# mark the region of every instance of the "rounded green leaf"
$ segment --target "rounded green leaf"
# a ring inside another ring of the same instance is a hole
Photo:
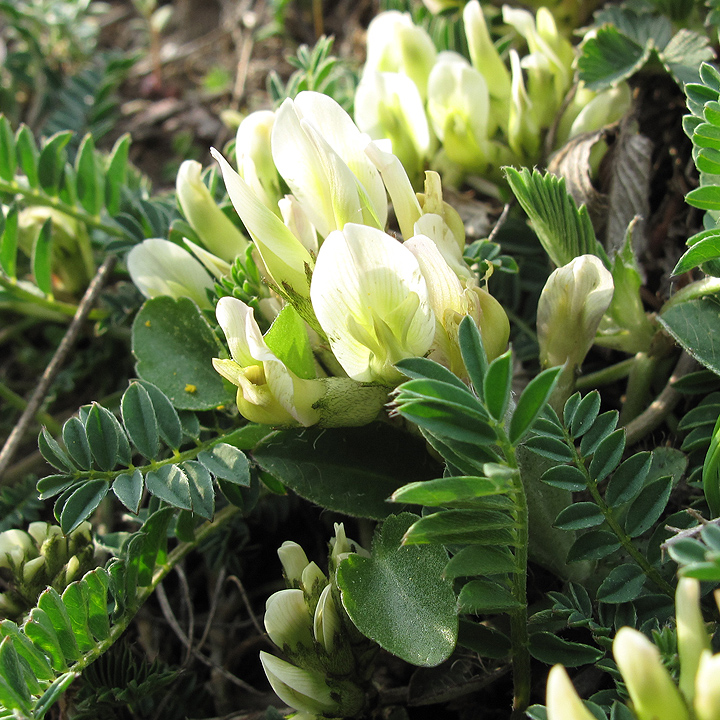
[[[244,453],[236,447],[225,443],[219,443],[209,451],[201,451],[198,455],[198,461],[211,473],[217,477],[235,484],[247,487],[250,485],[250,476],[248,459]]]
[[[102,471],[109,471],[113,469],[117,461],[120,443],[120,439],[115,421],[110,412],[98,404],[93,403],[86,420],[85,427],[91,451],[97,465]]]
[[[613,569],[601,584],[596,595],[598,601],[615,604],[633,601],[638,596],[645,582],[645,576],[641,568],[634,564],[623,564]]]
[[[167,296],[159,296],[145,302],[133,323],[132,338],[133,353],[137,359],[137,372],[141,377],[157,386],[170,400],[175,407],[181,409],[202,410],[209,409],[231,402],[234,396],[232,391],[226,388],[220,376],[213,368],[212,359],[226,351],[219,344],[212,330],[197,306],[188,298],[173,299]]]
[[[444,576],[449,579],[454,579],[460,577],[485,576],[510,573],[515,570],[515,560],[510,550],[506,547],[480,546],[470,546],[462,549],[451,558],[445,567]]]
[[[543,457],[560,462],[569,462],[573,460],[573,454],[571,450],[564,441],[550,437],[540,436],[535,436],[528,439],[524,445],[535,453]]]
[[[611,532],[603,530],[593,530],[582,535],[573,543],[568,552],[566,562],[574,562],[592,560],[597,560],[607,556],[619,549],[621,545],[615,534]]]
[[[108,482],[103,479],[95,479],[87,482],[78,487],[68,498],[64,505],[60,518],[60,522],[63,533],[67,535],[74,530],[93,513],[105,496],[109,488]]]
[[[117,497],[132,513],[137,514],[141,502],[144,485],[142,473],[137,468],[131,473],[123,473],[117,476],[112,485],[113,491]]]
[[[586,484],[585,477],[579,469],[572,465],[559,465],[549,469],[539,478],[548,485],[573,492],[581,491],[586,489]]]
[[[68,453],[74,462],[83,470],[89,470],[92,465],[92,456],[85,428],[82,422],[76,417],[71,417],[64,424],[62,430],[63,442]]]
[[[180,467],[173,465],[165,465],[147,473],[145,479],[147,490],[153,495],[175,507],[188,510],[192,510],[192,498],[190,493],[189,482],[187,477]]]
[[[517,600],[507,588],[489,580],[480,579],[468,582],[462,588],[458,600],[458,611],[466,614],[495,614],[520,609],[524,605]]]
[[[599,507],[593,502],[579,502],[570,505],[561,511],[557,516],[553,525],[559,529],[568,530],[576,530],[585,529],[597,526],[604,522],[604,517]]]
[[[214,514],[214,489],[211,475],[207,470],[200,462],[192,461],[183,463],[182,468],[188,479],[193,513],[210,520]]]
[[[376,534],[370,559],[352,554],[341,563],[337,571],[337,579],[344,607],[353,622],[362,633],[393,654],[415,665],[430,667],[438,665],[450,656],[455,647],[458,631],[455,597],[451,583],[443,578],[443,570],[448,556],[442,546],[405,546],[401,545],[403,534],[418,517],[407,513],[403,513],[384,522]]]
[[[157,459],[159,450],[159,438],[158,425],[153,406],[150,396],[145,388],[137,382],[132,382],[123,395],[121,401],[121,412],[124,425],[130,439],[142,455],[150,460]]]

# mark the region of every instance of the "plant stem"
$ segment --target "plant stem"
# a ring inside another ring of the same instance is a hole
[[[595,372],[579,376],[576,381],[576,389],[582,391],[588,390],[607,385],[624,378],[629,375],[635,361],[635,357],[624,360]]]
[[[4,384],[0,382],[0,398],[4,399],[8,404],[22,411],[27,407],[27,401]],[[38,411],[35,416],[36,421],[41,425],[45,426],[51,434],[58,435],[61,430],[61,424],[56,421],[51,415],[45,412]]]
[[[591,477],[583,458],[579,453],[572,440],[566,432],[566,440],[568,447],[572,448],[575,464],[584,476],[587,487],[594,501],[599,508],[608,526],[616,536],[625,550],[643,571],[647,578],[651,581],[670,597],[674,597],[675,589],[662,576],[656,568],[651,565],[647,559],[635,546],[630,537],[622,527],[605,501],[598,489],[596,481]]]
[[[515,564],[512,580],[512,592],[514,599],[522,606],[509,612],[511,633],[513,684],[513,717],[524,717],[524,711],[529,706],[531,683],[527,603],[527,578],[529,531],[529,513],[526,493],[518,467],[514,446],[510,442],[501,425],[497,425],[495,429],[499,439],[499,444],[505,456],[507,466],[515,470],[513,478],[513,490],[517,528],[516,545],[514,554]]]

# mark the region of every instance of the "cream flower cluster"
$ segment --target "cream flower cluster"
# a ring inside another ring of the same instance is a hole
[[[463,17],[471,62],[456,52],[437,52],[426,30],[413,24],[409,14],[391,10],[380,14],[369,24],[367,40],[367,59],[355,99],[355,118],[359,128],[376,140],[388,140],[413,179],[419,178],[426,163],[496,177],[502,165],[531,165],[542,157],[542,135],[557,122],[555,148],[579,133],[598,129],[620,118],[630,106],[630,90],[625,82],[596,94],[581,83],[572,93],[575,50],[558,31],[552,13],[541,7],[535,17],[525,10],[503,6],[503,20],[524,39],[528,51],[522,58],[514,48],[509,51],[510,70],[492,43],[479,0],[472,0],[464,6]]]

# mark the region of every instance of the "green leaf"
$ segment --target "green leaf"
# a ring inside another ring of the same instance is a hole
[[[305,323],[298,313],[291,304],[286,304],[280,312],[265,335],[264,340],[271,351],[293,372],[301,378],[312,379],[316,377],[314,358]]]
[[[4,227],[0,241],[0,266],[5,274],[11,279],[16,279],[16,269],[18,242],[18,209],[16,204],[12,203],[7,211],[4,222]]]
[[[52,296],[52,221],[49,217],[42,226],[33,246],[32,257],[32,269],[35,282],[40,290],[47,296]]]
[[[459,378],[446,368],[438,363],[428,359],[419,358],[407,358],[396,363],[395,366],[398,370],[411,379],[431,379],[446,383],[466,392],[470,392],[468,388]]]
[[[137,586],[144,587],[150,585],[152,581],[154,570],[157,564],[165,563],[167,540],[167,530],[170,522],[175,512],[172,507],[165,507],[152,514],[144,523],[142,529],[142,535],[138,536],[139,542],[139,555],[136,562]],[[134,599],[136,591],[135,583],[132,578],[132,573],[128,572],[127,583],[128,581],[127,593],[129,600]]]
[[[496,479],[472,476],[449,476],[438,479],[411,483],[400,488],[393,493],[391,500],[397,502],[435,507],[447,505],[454,502],[471,500],[478,497],[489,496],[507,492],[509,486],[507,482]]]
[[[75,164],[78,199],[85,210],[93,216],[99,216],[104,204],[104,196],[103,177],[100,171],[96,157],[93,136],[89,132],[82,140],[76,156]]]
[[[578,404],[576,410],[573,414],[572,419],[569,425],[570,433],[573,438],[579,438],[587,432],[592,426],[597,418],[600,409],[601,401],[600,394],[596,391],[591,391]]]
[[[464,363],[470,379],[479,397],[483,401],[484,383],[484,378],[488,367],[487,356],[479,329],[471,317],[467,316],[460,322],[458,333],[458,341]]]
[[[17,165],[15,141],[9,121],[4,115],[0,115],[0,178],[6,181],[10,182],[14,181],[15,172]]]
[[[707,36],[686,28],[680,28],[667,44],[660,54],[663,63],[678,84],[682,85],[687,83],[699,81],[699,74],[698,69],[704,61],[712,61],[715,57]]]
[[[573,562],[598,560],[609,555],[619,549],[621,545],[620,542],[614,533],[603,530],[592,530],[578,537],[568,551],[566,562]]]
[[[568,641],[550,632],[535,632],[530,637],[529,649],[531,655],[536,659],[547,664],[555,664],[560,663],[567,667],[576,667],[596,662],[602,658],[605,654],[604,650],[584,644]]]
[[[225,443],[219,443],[209,451],[201,451],[197,457],[198,461],[211,473],[217,477],[241,486],[250,487],[250,474],[247,456],[236,447]]]
[[[139,380],[138,382],[148,393],[152,402],[155,416],[157,421],[159,434],[163,441],[168,444],[171,448],[175,449],[179,448],[182,442],[183,434],[183,430],[179,415],[166,395],[156,386],[145,380]]]
[[[700,209],[715,211],[720,210],[720,187],[713,185],[705,185],[691,190],[685,197],[686,202],[691,205]]]
[[[588,469],[590,476],[598,483],[605,479],[618,465],[625,448],[626,437],[624,428],[620,428],[604,438],[595,451],[592,460]]]
[[[507,547],[480,546],[470,546],[462,549],[451,558],[444,569],[444,576],[450,580],[462,577],[485,576],[512,573],[516,569],[514,557]]]
[[[131,473],[123,473],[117,476],[112,485],[112,489],[117,497],[132,513],[137,514],[141,502],[144,485],[142,473],[137,468]]]
[[[101,641],[108,639],[110,635],[110,627],[107,608],[107,595],[109,580],[107,573],[102,569],[97,569],[87,573],[83,578],[88,588],[87,604],[88,620],[88,626],[94,637]]]
[[[586,489],[585,477],[582,472],[572,465],[557,465],[544,472],[540,479],[549,485],[572,492],[582,491]]]
[[[605,25],[597,29],[595,36],[584,41],[578,63],[579,77],[589,89],[599,91],[627,79],[639,70],[649,60],[651,49],[650,44],[639,44],[612,25]]]
[[[680,538],[667,545],[668,554],[680,565],[689,565],[706,562],[708,548],[701,541],[691,538]]]
[[[563,420],[566,427],[570,427],[573,419],[581,400],[581,395],[579,391],[569,397],[565,403],[563,410]]]
[[[528,449],[543,457],[560,462],[569,462],[573,460],[573,455],[571,449],[562,441],[554,438],[542,436],[535,436],[528,439],[525,444]]]
[[[78,482],[77,478],[63,474],[55,475],[46,476],[38,481],[36,488],[39,495],[39,499],[44,500],[63,492],[74,484]]]
[[[642,452],[634,455],[623,462],[614,473],[607,486],[605,493],[605,501],[612,507],[616,507],[632,500],[638,495],[649,472],[652,461],[652,454],[648,452]]]
[[[91,515],[103,500],[109,489],[108,482],[103,479],[88,480],[71,494],[65,503],[60,518],[60,523],[64,534],[68,534],[74,530]]]
[[[83,470],[89,470],[92,466],[92,456],[85,428],[82,422],[76,417],[71,417],[64,424],[62,430],[63,441],[67,451],[74,462]]]
[[[436,544],[484,544],[483,539],[487,531],[506,530],[511,531],[515,524],[512,518],[505,512],[494,510],[464,510],[446,510],[428,515],[416,521],[408,530],[404,538],[404,543],[408,545],[429,543]]]
[[[720,149],[708,148],[702,148],[696,156],[696,165],[700,171],[700,172],[710,174],[720,174]],[[672,274],[678,274],[675,270]],[[694,268],[694,265],[689,266]]]
[[[258,445],[252,453],[253,458],[261,467],[299,495],[326,508],[354,516],[382,519],[398,509],[386,501],[397,488],[410,482],[438,477],[438,466],[428,457],[423,439],[408,434],[384,424],[375,423],[360,428],[287,430],[274,432]]]
[[[489,580],[472,580],[463,586],[458,597],[458,612],[466,614],[481,614],[502,613],[522,608],[523,604],[517,600],[507,588]]]
[[[706,296],[685,301],[671,306],[659,316],[659,320],[662,325],[689,354],[716,374],[720,374],[720,349],[715,343],[715,336],[720,325],[718,318],[720,311],[720,298],[713,296]],[[720,187],[716,189],[720,192]]]
[[[129,149],[131,139],[129,134],[125,133],[116,141],[110,154],[105,179],[105,202],[109,216],[114,216],[119,212],[121,199],[121,189],[126,183]]]
[[[37,147],[31,131],[25,124],[22,124],[17,131],[15,138],[15,144],[17,160],[21,170],[26,176],[29,184],[31,188],[38,188],[39,184],[38,169],[38,163],[39,155]]]
[[[187,298],[174,299],[167,296],[159,296],[145,302],[135,319],[132,332],[132,348],[137,361],[137,372],[141,377],[157,386],[170,400],[175,407],[180,409],[201,410],[209,409],[231,402],[234,394],[226,389],[220,376],[213,368],[212,357],[219,357],[222,351],[212,330],[197,306]]]
[[[19,656],[23,658],[27,665],[38,680],[45,681],[51,680],[55,675],[46,655],[37,647],[33,643],[28,636],[19,629],[16,624],[9,620],[3,620],[0,624],[0,636],[10,638]]]
[[[137,382],[132,382],[123,395],[121,401],[121,412],[124,425],[130,439],[144,457],[150,460],[157,459],[159,452],[159,436],[158,425],[152,401],[149,394],[145,388]]]
[[[67,672],[58,677],[38,700],[33,709],[33,720],[41,720],[52,706],[67,690],[72,683],[81,674],[74,672]]]
[[[503,421],[507,409],[511,393],[512,373],[512,350],[508,351],[494,360],[488,367],[484,379],[484,397],[486,406],[491,415],[498,421]]]
[[[555,519],[554,526],[560,529],[567,530],[576,530],[585,529],[597,526],[604,522],[604,517],[599,507],[593,502],[579,502],[571,505],[562,510]]]
[[[607,257],[596,239],[591,220],[586,207],[582,206],[578,209],[574,200],[566,189],[565,180],[548,173],[544,175],[536,170],[505,168],[506,176],[511,189],[531,221],[540,242],[554,264],[560,268],[580,255],[589,254],[599,256],[607,265]]]
[[[454,650],[458,632],[458,620],[455,608],[455,596],[450,583],[442,575],[447,559],[445,549],[435,546],[401,546],[403,533],[418,517],[407,513],[386,520],[376,533],[370,559],[351,553],[337,569],[337,580],[344,608],[359,631],[393,654],[412,664],[427,667],[434,667],[448,658]]]
[[[629,508],[624,528],[630,537],[637,537],[653,526],[662,514],[667,504],[672,488],[672,477],[665,477],[655,481],[644,487],[639,495]]]
[[[99,468],[104,471],[110,471],[115,467],[118,457],[120,440],[115,421],[111,412],[94,402],[87,417],[85,424],[86,433],[92,454]]]
[[[62,595],[62,602],[72,627],[72,634],[80,652],[83,653],[95,647],[95,642],[90,632],[88,621],[88,605],[89,587],[81,581],[72,583],[65,589]]]
[[[192,510],[192,498],[190,493],[189,482],[187,477],[181,468],[175,465],[165,465],[147,473],[145,479],[146,488],[153,495],[175,507],[188,510]]]
[[[72,131],[63,131],[54,134],[47,140],[39,156],[38,165],[38,176],[41,187],[50,195],[57,195],[67,159],[65,148],[72,136]]]
[[[558,376],[562,368],[557,367],[545,370],[532,379],[523,392],[518,402],[510,422],[509,433],[510,442],[514,445],[520,442],[526,433],[531,429],[533,424],[542,412],[555,385]]]
[[[65,657],[56,631],[50,619],[45,611],[36,606],[31,612],[28,619],[23,626],[23,630],[33,643],[47,655],[53,668],[57,671],[64,672],[67,668]]]
[[[498,659],[507,657],[511,651],[511,643],[509,638],[495,628],[465,619],[460,619],[459,627],[458,644],[473,651],[481,657]]]
[[[582,438],[580,445],[580,452],[582,456],[587,457],[593,454],[604,440],[614,431],[617,424],[619,415],[616,410],[611,410],[599,415],[592,427],[585,434]]]
[[[614,568],[603,581],[598,589],[596,597],[598,601],[614,604],[629,602],[635,599],[640,593],[645,582],[645,575],[639,566],[632,564],[624,564]]]
[[[10,637],[5,637],[0,644],[0,704],[9,710],[18,710],[27,715],[31,715],[31,697],[25,681],[23,672],[18,654]]]
[[[214,490],[210,473],[207,470],[200,462],[192,461],[183,463],[182,468],[189,482],[189,486],[192,503],[192,512],[211,521],[214,514]]]

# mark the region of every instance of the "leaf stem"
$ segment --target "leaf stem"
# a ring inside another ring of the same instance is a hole
[[[514,554],[515,566],[512,576],[512,592],[514,599],[523,606],[509,612],[511,635],[513,682],[514,686],[513,696],[513,717],[523,717],[530,700],[531,678],[528,625],[527,598],[527,580],[529,533],[529,512],[526,493],[519,470],[514,446],[509,440],[502,425],[497,423],[495,430],[508,467],[516,470],[513,476],[513,493],[515,504],[515,513],[517,525],[515,550]]]
[[[592,373],[585,375],[580,375],[576,380],[575,386],[577,390],[584,391],[597,388],[627,377],[630,373],[635,362],[635,358],[631,357]]]
[[[583,458],[579,453],[567,431],[565,431],[567,445],[572,450],[574,457],[574,463],[584,476],[586,485],[594,501],[599,508],[608,526],[616,536],[625,550],[643,571],[647,578],[651,580],[654,584],[671,597],[675,596],[675,589],[662,576],[656,568],[651,565],[647,559],[635,546],[630,537],[622,527],[614,515],[611,508],[607,505],[598,488],[596,482],[590,475]]]

